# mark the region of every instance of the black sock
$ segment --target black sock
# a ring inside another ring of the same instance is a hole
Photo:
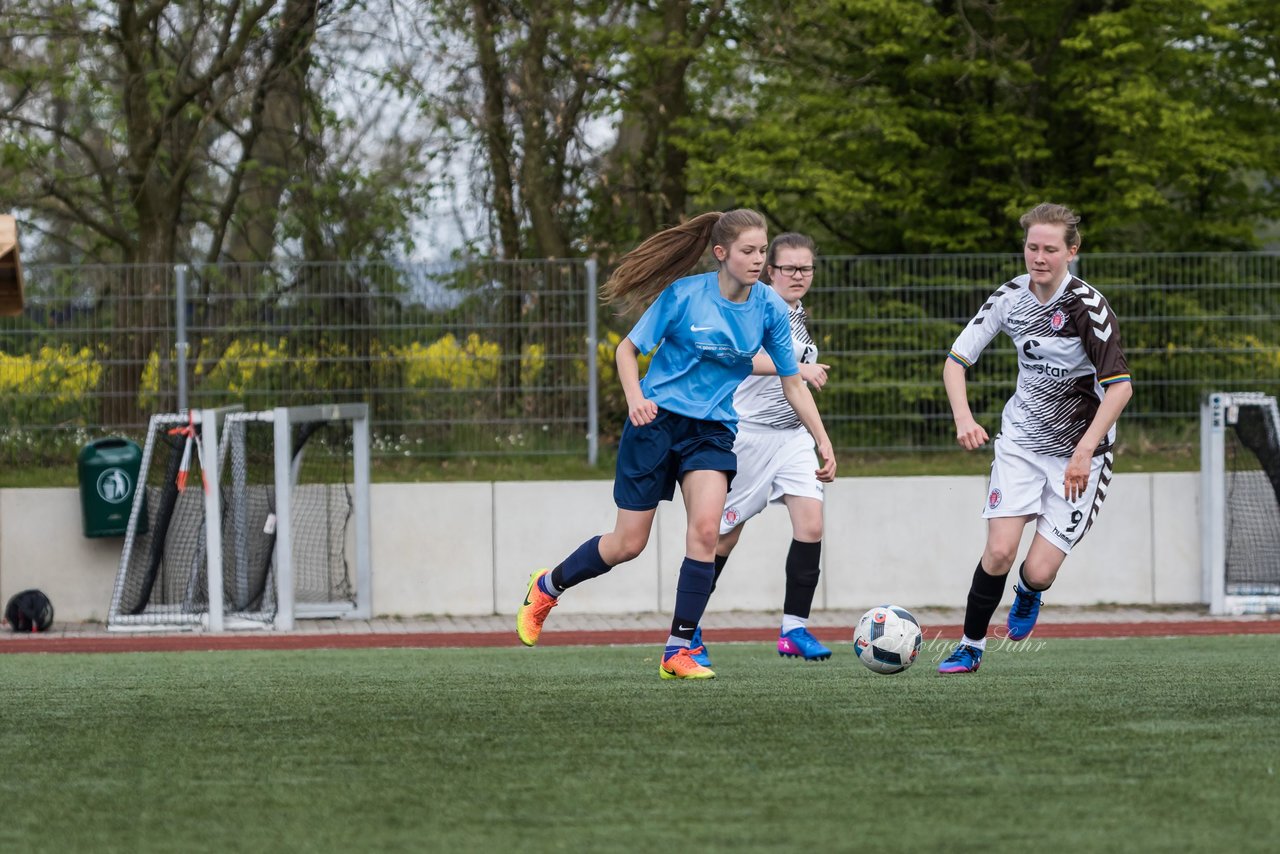
[[[979,561],[974,573],[968,597],[964,621],[964,635],[973,640],[981,640],[986,637],[991,619],[1002,598],[1007,579],[1005,575],[993,576],[986,573]]]
[[[820,575],[820,567],[821,541],[812,543],[804,542],[793,539],[785,564],[786,582],[783,614],[808,619]]]
[[[711,590],[713,593],[718,583],[718,580],[721,575],[729,557],[728,555],[722,555],[716,554],[714,558],[714,572]]]

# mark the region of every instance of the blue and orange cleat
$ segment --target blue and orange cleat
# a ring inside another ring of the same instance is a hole
[[[801,657],[806,661],[823,661],[829,659],[833,653],[823,645],[804,627],[799,627],[779,636],[777,648],[779,655],[785,657]]]
[[[690,649],[682,648],[679,651],[663,659],[660,666],[660,675],[662,679],[692,679],[697,680],[715,678],[715,672],[709,668],[702,666],[693,659]]]
[[[551,571],[543,568],[533,573],[524,601],[517,614],[517,633],[522,643],[527,646],[532,646],[537,643],[545,621],[551,609],[558,603],[558,599],[544,592],[538,584],[539,579]]]
[[[1015,584],[1014,590],[1015,598],[1007,619],[1008,639],[1012,641],[1021,641],[1031,634],[1036,624],[1041,604],[1041,591],[1025,589],[1019,584]]]

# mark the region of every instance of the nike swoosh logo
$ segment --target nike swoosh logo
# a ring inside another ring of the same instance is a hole
[[[696,626],[688,626],[680,625],[677,630],[684,631],[692,631],[696,629]]]
[[[701,327],[696,325],[690,325],[690,331],[695,332],[708,331],[713,329],[713,326],[707,326]]]

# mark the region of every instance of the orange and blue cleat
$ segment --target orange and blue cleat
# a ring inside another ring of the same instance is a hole
[[[517,633],[522,643],[527,646],[533,646],[538,642],[544,623],[551,609],[558,603],[558,599],[544,592],[538,584],[540,578],[549,573],[550,569],[542,569],[533,573],[524,601],[517,614]]]

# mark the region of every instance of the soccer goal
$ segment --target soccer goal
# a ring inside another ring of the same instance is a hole
[[[1275,397],[1259,393],[1214,392],[1206,396],[1201,411],[1201,493],[1203,590],[1212,614],[1280,613],[1280,415]]]
[[[124,630],[190,628],[293,628],[295,618],[368,618],[371,614],[368,409],[363,403],[244,412],[236,408],[152,416],[143,453],[138,490],[127,531],[108,618],[108,628]],[[141,512],[149,513],[147,527],[138,525]],[[199,467],[200,479],[192,478],[192,465]]]

